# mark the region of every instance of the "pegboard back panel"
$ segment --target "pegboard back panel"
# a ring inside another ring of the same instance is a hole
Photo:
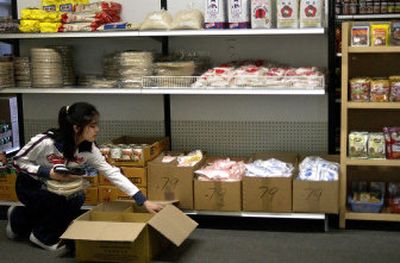
[[[172,121],[172,150],[186,150],[201,149],[213,155],[249,156],[255,152],[266,151],[320,152],[327,152],[327,133],[328,125],[324,122],[266,122],[244,121]],[[108,142],[112,139],[123,135],[142,136],[164,136],[164,121],[102,121],[100,124],[101,131],[98,138],[98,143],[103,143]],[[57,125],[56,120],[26,120],[24,124],[25,126],[25,139],[28,140],[33,136]]]
[[[100,121],[100,133],[96,141],[100,144],[108,142],[112,139],[116,138],[120,136],[127,135],[142,137],[159,137],[164,135],[164,121],[111,121]],[[29,141],[30,138],[39,133],[41,133],[53,127],[57,127],[57,121],[53,120],[28,120],[30,119],[24,121],[24,128],[25,142]]]
[[[172,148],[175,150],[183,150],[202,149],[213,155],[249,156],[255,152],[266,151],[282,151],[305,152],[327,152],[328,132],[328,124],[324,122],[248,122],[244,121],[240,122],[204,121],[172,121]]]

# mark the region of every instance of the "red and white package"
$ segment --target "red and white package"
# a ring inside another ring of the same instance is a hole
[[[87,32],[96,31],[96,29],[101,25],[94,23],[73,23],[71,24],[64,24],[59,28],[58,32]]]
[[[64,24],[68,23],[87,22],[95,23],[99,24],[99,25],[108,23],[119,22],[121,19],[119,15],[115,13],[111,12],[100,12],[96,13],[66,13],[62,14],[61,19]]]
[[[200,176],[197,178],[201,181],[231,181],[229,182],[237,181],[241,181],[245,173],[245,166],[244,162],[240,161],[239,162],[233,161],[228,158],[226,159],[216,160],[216,161],[199,170],[196,170],[194,173]]]
[[[122,7],[119,3],[111,1],[98,1],[100,2],[96,2],[88,4],[82,4],[76,5],[75,10],[75,12],[85,12],[89,13],[106,12],[112,12],[120,15]]]
[[[385,141],[386,145],[386,158],[389,159],[400,159],[400,127],[386,127],[382,130],[384,130]]]

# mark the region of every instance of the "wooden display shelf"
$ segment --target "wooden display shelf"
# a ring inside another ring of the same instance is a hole
[[[342,24],[342,55],[341,86],[344,87],[341,92],[341,162],[340,195],[340,219],[339,224],[341,228],[345,228],[346,220],[362,220],[385,221],[393,221],[400,222],[400,214],[382,213],[358,213],[347,210],[347,197],[349,190],[350,180],[360,177],[369,178],[366,180],[374,180],[377,175],[376,170],[382,169],[385,172],[379,173],[380,180],[387,181],[399,180],[397,176],[400,165],[400,160],[370,160],[351,159],[347,156],[348,148],[348,138],[349,132],[353,130],[378,131],[387,126],[398,126],[399,124],[397,116],[399,115],[400,103],[396,102],[356,102],[348,101],[349,95],[349,79],[354,77],[363,76],[377,77],[398,74],[400,50],[400,46],[376,47],[350,47],[350,31],[352,23],[346,22]]]
[[[361,213],[349,211],[346,211],[345,215],[345,219],[354,220],[358,220],[377,221],[385,221],[400,222],[400,214],[388,213]]]
[[[349,166],[373,166],[392,167],[400,167],[400,160],[385,160],[363,159],[355,159],[347,158],[346,161],[346,165]]]
[[[346,106],[350,109],[400,109],[400,102],[348,102]]]
[[[348,53],[395,53],[400,52],[400,46],[383,46],[379,47],[348,47]]]

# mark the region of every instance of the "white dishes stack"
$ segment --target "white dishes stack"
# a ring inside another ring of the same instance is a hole
[[[66,86],[72,86],[76,84],[76,80],[74,68],[73,57],[73,50],[72,46],[62,45],[54,45],[48,47],[54,49],[60,53],[62,59],[63,73],[63,85]]]
[[[14,86],[14,75],[13,62],[9,61],[0,61],[0,88],[10,88]]]
[[[31,71],[32,77],[32,88],[59,88],[63,87],[63,71],[62,58],[59,52],[54,49],[48,48],[31,48],[31,59],[32,67]]]
[[[141,88],[143,85],[143,76],[151,76],[153,73],[153,54],[150,52],[143,52],[127,51],[119,54],[118,59],[120,80],[123,88]]]
[[[31,65],[29,57],[17,57],[15,58],[14,59],[14,73],[16,85],[16,87],[25,88],[29,88],[32,86],[31,77]]]
[[[103,65],[104,77],[108,80],[118,80],[120,75],[119,74],[118,54],[113,53],[113,54],[106,55],[103,59]]]

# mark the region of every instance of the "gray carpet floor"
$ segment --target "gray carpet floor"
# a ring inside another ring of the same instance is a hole
[[[266,262],[294,262],[299,263],[328,262],[364,262],[395,263],[400,261],[400,232],[383,230],[332,230],[328,233],[320,232],[303,232],[285,231],[281,232],[265,230],[246,230],[198,228],[180,248],[172,248],[156,258],[154,262]],[[51,263],[76,262],[71,255],[63,256],[42,250],[32,245],[27,241],[11,241],[6,238],[5,233],[6,220],[0,220],[0,263],[47,262]]]

